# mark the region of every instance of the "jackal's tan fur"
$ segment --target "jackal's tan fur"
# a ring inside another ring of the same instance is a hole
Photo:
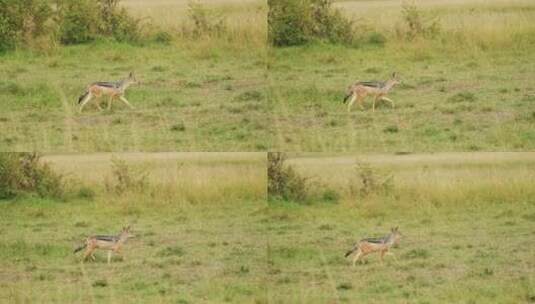
[[[85,261],[89,256],[95,261],[94,252],[96,249],[108,250],[108,260],[107,258],[108,265],[111,261],[112,253],[119,253],[122,247],[129,237],[134,237],[130,232],[130,226],[128,226],[123,228],[121,232],[117,235],[99,235],[91,236],[86,239],[85,244],[81,246],[74,250],[74,254],[75,253],[85,248],[82,261]]]
[[[392,107],[394,107],[394,102],[390,99],[386,97],[390,90],[396,85],[401,83],[397,77],[397,73],[393,73],[391,79],[384,82],[368,81],[359,81],[355,83],[348,88],[347,94],[343,100],[344,104],[349,98],[351,98],[348,104],[347,112],[350,112],[352,104],[356,101],[360,108],[363,108],[362,104],[365,97],[369,95],[374,97],[372,109],[373,113],[375,110],[375,103],[379,100],[383,100],[387,101],[391,103]]]
[[[103,96],[109,96],[108,103],[108,110],[111,109],[111,104],[114,99],[118,99],[122,101],[129,107],[133,110],[133,107],[124,96],[126,89],[131,85],[137,83],[137,81],[132,72],[127,78],[116,82],[95,82],[89,85],[83,95],[79,97],[78,102],[80,105],[79,112],[81,113],[85,105],[94,98],[99,98]],[[100,101],[97,101],[96,105],[100,111],[103,109],[100,106]]]
[[[402,236],[397,227],[391,229],[391,233],[387,235],[382,238],[369,238],[363,239],[356,243],[353,248],[346,253],[345,258],[354,253],[355,253],[352,264],[355,266],[357,261],[369,254],[376,252],[380,253],[381,262],[382,262],[385,254],[392,255],[395,259],[395,256],[389,251],[391,247],[399,243]]]

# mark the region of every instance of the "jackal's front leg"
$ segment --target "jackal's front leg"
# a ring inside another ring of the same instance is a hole
[[[111,110],[112,100],[113,102],[113,97],[110,96],[109,100],[108,98],[108,103],[107,110]]]
[[[94,96],[90,93],[88,93],[85,97],[80,103],[79,113],[81,113],[84,107],[93,97]]]
[[[112,250],[109,250],[108,252],[107,263],[110,264],[112,255]]]
[[[122,101],[129,107],[131,108],[129,109],[134,109],[134,108],[128,101],[124,96],[121,96],[119,97],[121,101]]]
[[[387,101],[391,103],[392,108],[395,108],[395,105],[393,101],[385,96],[384,96],[380,99]]]

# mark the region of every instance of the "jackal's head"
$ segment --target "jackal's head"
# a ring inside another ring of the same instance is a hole
[[[395,226],[397,227],[392,228],[391,231],[391,237],[393,240],[393,245],[396,246],[398,245],[400,241],[403,236],[399,230],[399,227]]]
[[[135,237],[136,236],[132,234],[131,226],[129,225],[125,227],[124,226],[120,234],[121,238],[126,239]]]
[[[389,82],[393,84],[391,85],[394,86],[400,84],[401,84],[401,80],[400,80],[398,75],[397,72],[393,72],[393,73],[389,81]]]
[[[131,73],[130,71],[128,78],[127,77],[127,82],[130,84],[136,84],[138,83],[137,79],[132,71]]]

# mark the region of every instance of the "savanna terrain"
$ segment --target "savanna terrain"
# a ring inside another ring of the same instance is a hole
[[[117,42],[112,39],[101,38],[85,43],[73,45],[46,45],[30,49],[20,48],[0,55],[0,98],[3,102],[0,117],[0,151],[79,152],[112,151],[264,151],[269,146],[267,101],[264,90],[266,6],[262,1],[203,1],[193,10],[185,1],[121,1],[128,12],[140,20],[142,34],[149,33],[151,37],[136,43]],[[78,114],[78,98],[90,83],[97,81],[113,81],[126,78],[129,72],[134,72],[139,83],[126,90],[126,97],[136,109],[131,111],[120,101],[113,102],[112,110],[99,112],[92,102]]]
[[[535,101],[534,63],[532,59],[535,48],[535,2],[522,0],[508,1],[405,1],[380,1],[335,1],[334,6],[355,23],[357,39],[353,44],[345,45],[322,42],[290,47],[270,49],[268,65],[269,102],[273,113],[272,120],[273,150],[294,151],[380,152],[413,151],[511,151],[532,150],[535,146],[533,101]],[[394,88],[388,96],[395,102],[395,109],[388,103],[380,103],[374,114],[371,110],[371,97],[366,98],[363,110],[354,105],[350,113],[342,102],[348,86],[358,80],[387,80],[394,71],[398,73],[402,84]],[[404,11],[403,3],[413,3],[416,9]]]
[[[274,200],[270,202],[270,211],[266,223],[268,232],[268,303],[531,303],[535,300],[534,259],[535,190],[533,186],[535,163],[535,154],[493,153],[439,153],[409,155],[367,154],[353,155],[292,154],[285,163],[307,178],[312,199],[302,203]],[[344,258],[344,254],[361,238],[385,236],[396,225],[404,235],[398,247],[391,249],[398,261],[387,255],[382,265],[377,254],[367,256],[364,263],[351,268],[351,258]]]
[[[51,168],[65,176],[68,192],[62,199],[42,198],[32,194],[1,201],[0,224],[0,303],[183,303],[262,302],[265,297],[264,279],[266,263],[265,239],[258,224],[264,216],[265,204],[265,153],[212,153],[165,153],[149,154],[135,153],[131,154],[83,154],[48,155],[41,160],[49,162]],[[135,238],[130,239],[122,249],[122,255],[114,256],[110,265],[106,265],[106,252],[96,251],[96,261],[80,262],[81,255],[72,253],[89,234],[114,234],[127,224],[131,224]]]

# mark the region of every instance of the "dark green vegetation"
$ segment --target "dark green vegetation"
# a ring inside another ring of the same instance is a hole
[[[535,195],[532,182],[535,163],[532,155],[500,154],[467,154],[411,155],[404,156],[384,155],[360,155],[358,162],[352,156],[303,155],[287,159],[298,173],[327,184],[343,197],[337,205],[325,200],[318,200],[310,206],[282,201],[272,201],[265,225],[268,232],[268,302],[273,303],[463,303],[529,303],[535,298],[533,272],[534,233],[535,207]],[[352,268],[350,258],[345,259],[344,254],[359,238],[384,236],[393,226],[399,226],[403,237],[399,247],[391,249],[398,261],[387,255],[382,265],[377,254],[368,256],[365,263]],[[392,177],[388,187],[368,187],[365,182],[384,177],[387,172]],[[367,163],[367,169],[363,170],[362,161]]]
[[[252,52],[231,48],[213,48],[209,46],[185,46],[156,44],[140,47],[115,43],[104,42],[88,45],[65,47],[49,55],[41,55],[24,52],[9,53],[3,56],[0,74],[0,97],[3,101],[3,110],[0,116],[0,150],[7,151],[33,150],[40,151],[166,151],[171,150],[194,151],[240,151],[263,150],[268,146],[267,127],[268,116],[262,77],[262,52]],[[120,101],[114,101],[111,111],[99,112],[90,102],[81,115],[77,113],[77,100],[90,82],[115,80],[127,77],[130,71],[134,71],[140,83],[127,89],[126,97],[136,109],[131,111]]]
[[[532,57],[535,47],[535,27],[525,21],[533,18],[533,6],[522,11],[523,3],[489,3],[485,6],[470,4],[442,4],[433,2],[418,8],[411,6],[402,7],[392,1],[382,1],[380,5],[368,2],[346,1],[336,4],[347,16],[352,17],[360,28],[358,32],[378,36],[372,39],[364,39],[351,46],[328,43],[309,43],[303,46],[270,49],[268,67],[269,100],[272,113],[273,151],[389,151],[521,151],[535,148],[533,96],[534,79],[531,75],[535,67]],[[399,75],[403,84],[394,88],[388,96],[395,102],[396,108],[391,108],[389,103],[380,102],[375,112],[371,112],[371,98],[366,99],[363,111],[355,105],[348,115],[346,105],[342,103],[347,87],[358,80],[386,80],[395,70]],[[507,20],[516,23],[514,27],[501,26]],[[462,8],[471,8],[470,14],[463,12]],[[382,4],[385,10],[377,10]]]
[[[50,167],[76,180],[65,186],[86,185],[79,195],[62,200],[40,198],[29,193],[7,200],[1,200],[0,227],[0,300],[7,303],[97,302],[130,303],[134,302],[159,303],[180,303],[265,302],[265,287],[262,280],[266,273],[266,253],[265,238],[259,224],[265,216],[265,171],[263,155],[242,153],[238,155],[220,154],[206,156],[194,154],[170,154],[153,154],[115,155],[124,159],[119,160],[109,155],[56,155],[48,157]],[[96,262],[80,263],[81,253],[73,254],[73,250],[90,234],[115,234],[126,224],[131,224],[136,237],[129,240],[122,250],[122,255],[114,256],[110,265],[106,264],[106,251],[96,251]],[[132,183],[147,175],[146,181]]]

